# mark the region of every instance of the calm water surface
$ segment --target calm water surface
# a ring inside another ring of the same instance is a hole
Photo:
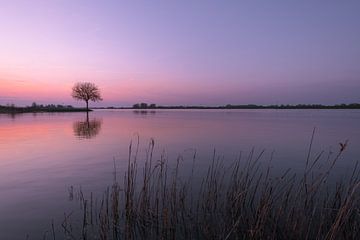
[[[0,239],[25,239],[27,234],[37,240],[48,230],[52,220],[59,224],[63,218],[64,212],[69,212],[78,205],[68,201],[68,187],[73,186],[81,186],[85,191],[102,192],[105,186],[111,184],[114,161],[120,173],[127,167],[129,142],[140,138],[139,162],[145,154],[151,137],[155,140],[155,158],[159,158],[161,154],[165,154],[171,163],[180,155],[184,156],[185,171],[190,164],[192,155],[197,151],[197,163],[200,169],[207,167],[212,158],[214,148],[218,156],[229,162],[236,159],[240,152],[247,155],[254,147],[256,154],[265,149],[263,161],[267,161],[274,151],[273,165],[275,172],[290,168],[297,172],[303,168],[313,128],[316,127],[313,156],[321,150],[338,152],[340,142],[349,139],[349,147],[336,166],[335,175],[346,176],[352,169],[356,161],[360,159],[360,111],[356,110],[195,110],[169,110],[142,112],[135,112],[131,110],[99,110],[90,113],[88,117],[83,113],[76,113],[0,115]]]

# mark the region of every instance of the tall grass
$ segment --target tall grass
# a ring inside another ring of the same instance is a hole
[[[322,152],[311,158],[312,139],[302,175],[296,174],[289,169],[276,177],[269,166],[261,162],[264,151],[257,155],[252,150],[248,156],[242,156],[230,166],[226,166],[214,153],[206,173],[200,178],[194,170],[196,154],[192,157],[193,165],[188,177],[181,177],[181,157],[171,166],[163,154],[159,159],[153,159],[154,141],[152,140],[149,145],[144,163],[140,168],[138,164],[138,142],[129,146],[128,167],[123,179],[119,179],[114,165],[114,181],[111,187],[106,189],[101,199],[94,201],[92,192],[86,200],[81,189],[76,191],[71,187],[69,197],[79,199],[83,221],[71,223],[71,214],[65,214],[62,226],[62,235],[53,233],[53,238],[70,239],[237,239],[360,239],[359,192],[360,181],[358,164],[356,164],[352,173],[348,178],[334,184],[328,183],[329,175],[344,152],[348,142],[343,143],[337,152],[326,154]]]

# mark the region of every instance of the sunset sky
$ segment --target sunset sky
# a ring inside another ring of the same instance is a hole
[[[315,103],[330,104],[360,102],[360,1],[313,1],[297,1],[183,0],[175,1],[67,0],[0,0],[0,104],[28,105],[32,102],[79,105],[70,96],[72,84],[81,81],[92,81],[100,87],[104,100],[96,106],[128,106],[139,101],[165,105],[205,105],[242,104],[282,104]]]

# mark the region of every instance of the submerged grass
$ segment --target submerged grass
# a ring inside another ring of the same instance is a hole
[[[264,151],[257,155],[252,150],[247,157],[241,157],[230,166],[226,166],[214,153],[211,163],[200,182],[199,176],[194,173],[196,153],[193,157],[193,165],[189,178],[180,177],[181,157],[177,160],[175,166],[171,166],[163,154],[157,161],[153,160],[154,140],[149,145],[143,167],[138,166],[138,155],[139,143],[130,144],[129,151],[128,168],[122,182],[117,179],[116,166],[114,166],[114,183],[106,189],[101,199],[94,200],[92,192],[87,200],[81,189],[76,191],[71,187],[69,194],[70,199],[77,198],[81,204],[82,222],[71,222],[71,214],[65,214],[61,234],[53,232],[53,239],[181,239],[350,239],[360,239],[359,194],[359,168],[357,163],[350,177],[332,185],[328,181],[329,175],[346,148],[348,142],[342,143],[338,152],[327,155],[323,152],[311,158],[312,140],[309,149],[303,173],[297,175],[289,169],[274,178],[270,165],[267,167],[260,163]]]

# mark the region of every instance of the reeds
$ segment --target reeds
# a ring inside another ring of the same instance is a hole
[[[86,199],[80,188],[75,195],[73,187],[69,191],[71,200],[76,195],[80,203],[83,221],[72,220],[81,227],[74,228],[69,222],[71,214],[67,214],[62,225],[64,238],[69,239],[239,239],[360,239],[359,192],[360,181],[357,163],[350,177],[333,185],[328,182],[329,175],[342,155],[347,143],[343,144],[337,153],[326,156],[323,151],[311,158],[311,143],[306,160],[303,174],[295,174],[289,169],[277,176],[271,171],[272,154],[267,167],[262,160],[264,152],[257,153],[253,150],[245,157],[240,155],[239,159],[229,166],[217,156],[215,150],[208,170],[201,180],[196,176],[195,165],[196,153],[193,158],[193,166],[187,178],[180,176],[183,159],[179,157],[175,164],[170,165],[164,154],[157,160],[153,160],[154,142],[151,139],[147,152],[143,167],[138,166],[138,155],[139,143],[130,144],[129,151],[128,167],[121,185],[118,180],[115,166],[113,185],[105,190],[99,205],[93,203],[93,193],[90,194],[90,199]]]

